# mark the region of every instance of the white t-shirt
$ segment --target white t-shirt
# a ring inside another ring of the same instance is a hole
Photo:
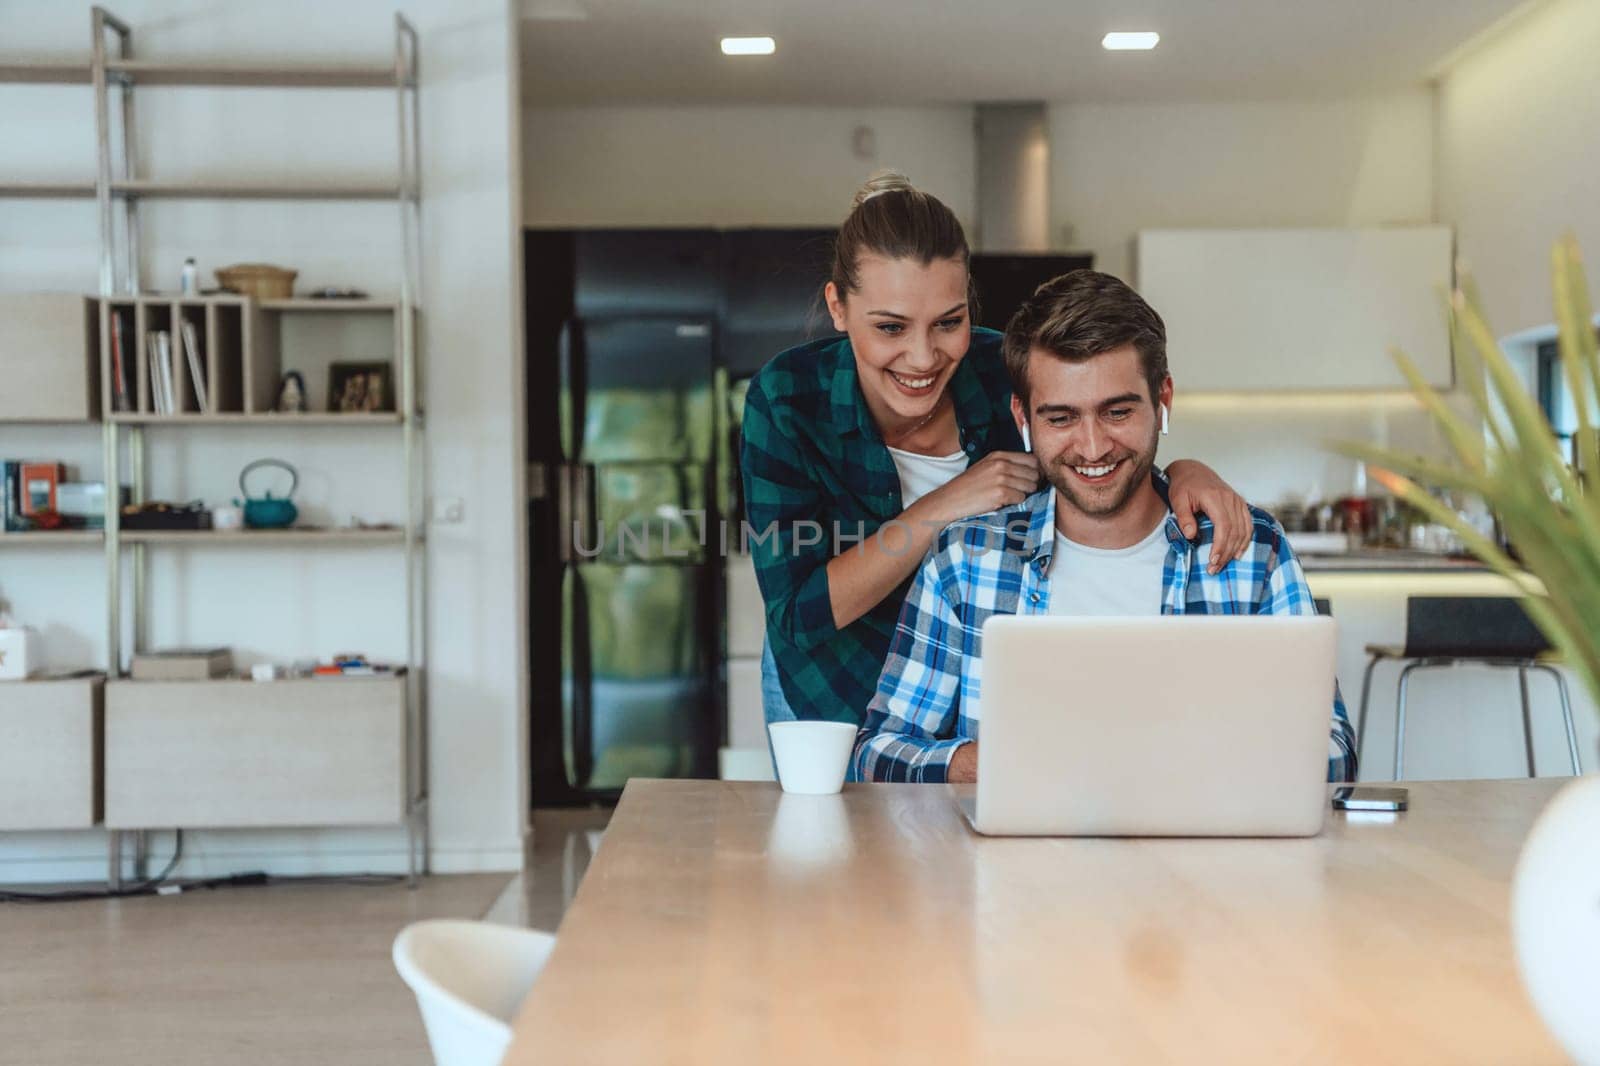
[[[921,497],[941,487],[966,470],[968,463],[966,454],[960,450],[943,457],[922,455],[890,447],[889,451],[897,470],[902,491],[902,507],[908,507]]]
[[[1159,615],[1162,609],[1163,573],[1169,549],[1164,520],[1137,544],[1122,549],[1098,549],[1077,544],[1058,533],[1048,574],[1050,615],[1087,617]]]

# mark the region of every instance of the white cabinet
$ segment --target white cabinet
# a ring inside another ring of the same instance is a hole
[[[767,746],[765,721],[761,691],[761,659],[765,636],[765,617],[764,606],[751,557],[745,554],[731,554],[726,558],[727,625],[727,747],[720,752],[721,776],[725,779],[772,780],[772,767]]]
[[[752,558],[747,554],[730,554],[726,560],[728,654],[730,658],[752,657],[759,658],[763,651],[766,624],[764,601],[757,580]]]
[[[98,330],[94,304],[81,295],[54,293],[0,294],[0,399],[0,421],[85,421],[99,418]]]
[[[380,678],[296,679],[257,683],[233,679],[179,682],[111,681],[105,688],[105,824],[110,829],[363,825],[394,824],[405,818],[405,686],[403,676]]]
[[[96,676],[54,680],[10,681],[0,683],[0,831],[89,828],[99,824],[102,809],[101,776],[103,729],[103,678]]]
[[[1177,392],[1404,389],[1406,384],[1390,356],[1391,348],[1403,349],[1431,384],[1448,388],[1454,381],[1443,299],[1452,279],[1452,231],[1446,226],[1361,229],[1247,230],[1148,230],[1138,240],[1138,289],[1166,322],[1170,364]]]

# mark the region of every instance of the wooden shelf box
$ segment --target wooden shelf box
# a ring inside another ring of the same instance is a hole
[[[309,413],[334,417],[335,406],[329,394],[330,369],[333,363],[383,364],[388,368],[390,402],[384,412],[401,411],[398,305],[382,300],[319,300],[305,298],[261,302],[256,308],[251,357],[254,371],[252,411],[272,411],[283,373],[297,370],[304,380]],[[356,417],[373,418],[375,414],[363,414]]]
[[[85,829],[99,824],[102,815],[103,679],[99,675],[85,678],[0,682],[0,831]]]
[[[227,422],[272,415],[284,373],[291,370],[302,373],[311,418],[385,424],[400,421],[400,335],[397,306],[393,301],[288,299],[260,302],[233,294],[177,299],[162,296],[114,297],[102,301],[92,345],[102,365],[98,379],[105,417],[120,422],[198,421]],[[392,399],[385,412],[342,416],[329,412],[328,389],[330,366],[336,362],[381,363],[388,367]],[[149,334],[160,329],[171,336],[176,407],[170,414],[157,413],[151,377],[154,353]],[[208,409],[201,411],[181,335],[184,322],[191,326],[200,346]],[[121,337],[129,398],[127,410],[117,410],[115,337]]]
[[[172,356],[172,380],[175,402],[174,418],[201,413],[181,331],[185,322],[192,326],[199,346],[208,408],[213,414],[242,413],[246,410],[245,361],[251,314],[247,301],[239,297],[172,298],[145,296],[113,298],[101,302],[97,343],[101,362],[101,389],[105,416],[117,419],[155,415],[156,411],[151,375],[155,354],[150,332],[159,330],[169,332]],[[120,337],[129,404],[127,411],[117,411],[115,337]]]
[[[98,322],[92,302],[77,294],[43,293],[0,293],[0,421],[66,422],[100,419],[99,375],[93,369],[98,343]]]
[[[228,680],[182,682],[110,681],[106,687],[105,825],[108,829],[366,825],[400,824],[405,817],[404,770],[405,678],[398,676],[379,678],[298,679],[263,682]]]

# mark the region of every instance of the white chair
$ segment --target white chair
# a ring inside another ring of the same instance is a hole
[[[494,1066],[500,1062],[511,1040],[510,1023],[557,942],[552,934],[466,920],[425,920],[408,925],[395,939],[392,956],[397,971],[416,996],[436,1066]]]

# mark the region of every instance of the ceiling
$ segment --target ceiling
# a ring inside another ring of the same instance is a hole
[[[746,0],[522,0],[523,94],[527,101],[552,104],[611,103],[916,104],[1016,100],[1105,102],[1338,97],[1372,94],[1419,84],[1451,53],[1528,2],[1525,0]],[[1098,41],[1109,30],[1156,30],[1163,38],[1155,52],[1105,53]],[[718,49],[723,35],[768,35],[777,39],[776,56],[726,58]]]

